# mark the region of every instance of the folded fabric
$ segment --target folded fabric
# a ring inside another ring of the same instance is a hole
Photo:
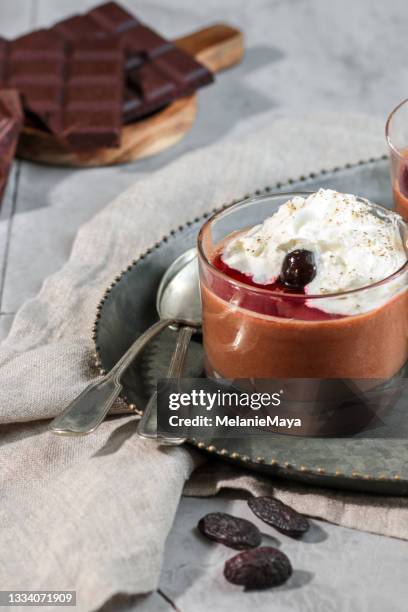
[[[46,423],[37,422],[58,414],[97,374],[92,365],[91,331],[98,301],[113,277],[140,253],[178,225],[214,207],[289,178],[384,153],[382,122],[361,117],[323,115],[305,120],[283,119],[275,122],[266,114],[263,128],[244,139],[236,137],[183,157],[139,182],[80,229],[69,260],[62,270],[47,280],[38,296],[25,304],[17,314],[8,338],[0,345],[1,501],[0,547],[4,552],[0,569],[0,582],[9,589],[77,589],[77,610],[93,610],[117,593],[145,593],[157,587],[164,544],[184,485],[192,470],[205,459],[189,448],[162,449],[135,436],[135,417],[110,418],[92,435],[82,438],[58,438],[46,431]],[[340,522],[356,511],[353,504],[337,515],[330,511],[330,495],[321,497],[318,515]]]
[[[264,495],[274,496],[303,514],[350,528],[402,539],[408,539],[408,497],[404,497],[357,493],[309,486],[277,479],[273,479],[226,464],[210,462],[195,471],[192,477],[187,483],[183,491],[184,495],[195,497],[212,496],[225,489],[242,490],[255,496]]]

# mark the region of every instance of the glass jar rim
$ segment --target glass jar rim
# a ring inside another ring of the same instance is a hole
[[[337,298],[353,295],[366,290],[382,286],[402,275],[402,273],[408,269],[408,258],[401,267],[391,274],[384,278],[368,285],[340,292],[319,294],[299,294],[290,292],[276,291],[244,283],[229,276],[216,267],[208,258],[203,249],[203,235],[212,223],[225,214],[246,204],[254,203],[270,199],[286,197],[286,201],[298,196],[302,197],[312,195],[315,191],[298,191],[294,192],[273,192],[262,195],[245,198],[230,205],[223,207],[212,214],[200,228],[197,239],[197,248],[199,257],[216,275],[245,290],[265,296],[272,296],[278,298],[287,298],[295,300],[313,300]],[[398,215],[392,211],[380,205],[374,203],[365,198],[356,196],[357,200],[365,203],[387,215],[393,215],[400,217],[400,221],[408,228],[408,224]]]
[[[406,160],[406,157],[403,156],[400,151],[393,143],[390,134],[390,130],[392,121],[397,112],[405,105],[408,103],[408,98],[404,98],[389,114],[385,126],[385,133],[386,141],[388,145],[392,152],[396,154],[401,160]]]

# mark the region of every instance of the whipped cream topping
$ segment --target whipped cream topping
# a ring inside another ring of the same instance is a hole
[[[306,249],[314,253],[317,269],[316,276],[305,288],[306,295],[323,295],[343,292],[364,287],[382,280],[391,275],[405,264],[407,257],[400,231],[400,215],[374,208],[368,202],[357,199],[354,195],[341,193],[328,189],[321,189],[306,198],[297,196],[280,206],[278,210],[261,224],[232,238],[225,246],[222,253],[222,259],[230,267],[250,276],[254,282],[261,284],[273,283],[279,277],[284,257],[296,249]],[[408,282],[405,278],[354,294],[309,301],[309,305],[331,313],[344,314],[353,314],[366,311],[381,305]]]

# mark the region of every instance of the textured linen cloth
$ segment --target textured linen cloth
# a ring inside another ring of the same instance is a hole
[[[60,272],[47,279],[39,295],[25,304],[17,314],[8,338],[0,345],[0,525],[0,579],[3,589],[76,589],[78,610],[95,610],[114,595],[145,593],[157,587],[164,545],[186,480],[194,469],[206,460],[191,448],[162,449],[135,436],[135,417],[110,418],[92,435],[81,438],[59,438],[46,431],[46,419],[57,414],[97,375],[91,366],[93,349],[91,338],[96,306],[106,286],[120,270],[168,231],[206,211],[268,185],[316,171],[384,153],[382,122],[361,117],[323,115],[302,120],[282,119],[272,123],[265,114],[265,127],[244,140],[232,139],[189,154],[144,179],[114,201],[79,230],[70,259]],[[309,513],[344,525],[407,538],[408,511],[406,500],[355,495],[319,491],[280,483],[274,489],[280,497]],[[241,487],[250,491],[271,491],[270,481],[226,470],[220,463],[219,472],[198,475],[188,488],[195,494],[212,494],[224,486]]]

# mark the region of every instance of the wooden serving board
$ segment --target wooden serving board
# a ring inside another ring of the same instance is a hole
[[[32,161],[52,165],[85,167],[111,165],[133,161],[158,153],[179,141],[192,127],[197,111],[197,94],[177,100],[162,110],[149,117],[123,126],[121,147],[115,148],[100,148],[89,151],[74,151],[63,142],[48,132],[26,125],[22,131],[17,152],[18,157]],[[239,30],[223,24],[217,24],[195,32],[174,41],[177,46],[192,55],[213,72],[219,72],[240,62],[244,52],[243,35]]]

